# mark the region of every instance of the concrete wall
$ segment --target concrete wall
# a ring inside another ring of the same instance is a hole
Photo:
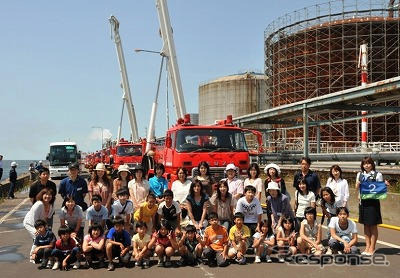
[[[16,186],[15,191],[16,192],[26,186],[31,183],[30,176],[30,174],[29,173],[25,173],[18,176],[18,177]],[[9,179],[0,182],[0,198],[5,198],[7,197],[10,186],[10,184]]]

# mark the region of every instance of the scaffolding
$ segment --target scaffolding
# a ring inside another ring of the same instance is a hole
[[[360,72],[357,67],[360,44],[368,43],[368,82],[374,82],[400,76],[400,10],[400,0],[385,1],[381,0],[339,0],[307,7],[282,16],[268,25],[264,33],[265,45],[265,56],[266,92],[270,107],[275,107],[347,89],[360,85]],[[398,142],[400,135],[400,115],[390,115],[371,119],[368,122],[368,142]],[[360,127],[359,121],[354,121],[320,127],[320,138],[324,141],[359,141]],[[311,121],[330,120],[354,115],[358,112],[330,112],[332,113],[316,114],[310,116]],[[274,133],[274,139],[283,138],[289,140],[302,136],[302,130],[297,129]],[[310,128],[310,140],[316,140],[317,134],[317,128]],[[388,106],[400,106],[400,100],[383,103]],[[383,105],[377,99],[376,104]],[[273,127],[280,128],[279,124]]]

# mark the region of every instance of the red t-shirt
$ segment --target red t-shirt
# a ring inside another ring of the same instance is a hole
[[[75,241],[71,238],[70,238],[67,245],[62,244],[61,238],[57,240],[55,245],[57,249],[64,251],[72,250],[76,245]]]
[[[160,236],[162,235],[157,232],[154,232],[152,236],[154,238],[158,236],[156,243],[161,245],[165,247],[171,246],[171,244],[170,240],[167,235],[165,236]],[[176,236],[174,232],[172,232],[171,235],[174,240]]]

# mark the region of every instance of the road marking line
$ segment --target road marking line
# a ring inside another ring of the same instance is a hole
[[[389,247],[400,249],[400,246],[398,245],[397,245],[383,241],[379,240],[377,240],[377,243],[383,245],[385,245]],[[359,234],[358,233],[358,237],[365,240],[365,237]],[[328,227],[324,225],[321,226],[325,229],[328,229]]]
[[[25,217],[17,217],[15,218],[9,218],[3,221],[3,222],[8,221],[17,220]]]
[[[206,277],[214,277],[214,274],[208,271],[207,271],[201,264],[199,268],[204,272]]]
[[[17,230],[12,230],[0,231],[0,234],[4,233],[8,233],[18,231],[23,230],[25,229],[15,229]]]
[[[2,224],[5,220],[6,222],[6,219],[16,211],[25,203],[29,200],[29,198],[25,198],[25,199],[10,211],[0,219],[0,224]]]

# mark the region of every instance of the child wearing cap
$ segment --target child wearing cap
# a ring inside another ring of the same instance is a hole
[[[236,262],[242,265],[246,264],[246,260],[244,256],[246,253],[249,243],[248,241],[250,237],[250,230],[247,226],[243,224],[244,218],[244,214],[240,212],[236,212],[234,216],[234,221],[235,225],[230,228],[229,235],[229,239],[230,247],[228,251],[228,257],[231,259],[235,258]]]
[[[236,177],[236,173],[237,169],[235,165],[233,164],[228,164],[225,169],[227,177],[225,180],[227,181],[229,188],[229,193],[231,193],[235,200],[237,200],[242,197],[244,189],[243,182],[242,180]]]
[[[294,214],[289,201],[288,197],[280,192],[280,189],[277,183],[271,180],[268,185],[268,191],[269,195],[267,198],[267,212],[272,222],[271,224],[275,234],[277,229],[281,225],[282,217],[289,217],[294,219]]]

